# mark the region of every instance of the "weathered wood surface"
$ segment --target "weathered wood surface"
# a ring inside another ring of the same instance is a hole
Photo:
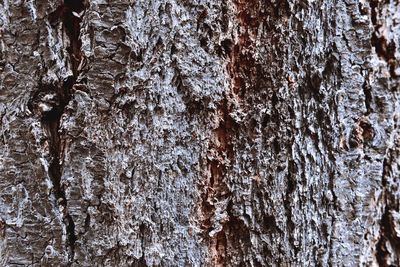
[[[399,84],[400,80],[400,5],[398,1],[334,0],[324,1],[208,0],[66,1],[1,0],[0,8],[0,265],[9,266],[385,266],[399,266],[400,246],[399,180],[400,126]]]

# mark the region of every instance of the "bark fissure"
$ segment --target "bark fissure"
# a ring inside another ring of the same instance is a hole
[[[69,54],[70,66],[67,64],[66,68],[70,67],[73,75],[66,78],[60,84],[52,83],[50,84],[39,81],[38,90],[34,93],[29,102],[28,106],[31,111],[39,113],[41,124],[48,138],[49,150],[49,158],[48,175],[52,182],[54,196],[57,202],[62,208],[63,219],[66,227],[67,243],[69,250],[69,259],[71,263],[74,259],[75,249],[75,244],[77,237],[75,230],[75,223],[68,209],[68,201],[62,180],[65,148],[65,141],[60,131],[61,121],[66,107],[73,97],[73,87],[77,82],[83,60],[81,49],[82,42],[79,37],[80,33],[80,25],[84,10],[84,5],[83,1],[78,1],[66,0],[57,10],[50,14],[48,19],[53,26],[61,21],[63,30],[66,34],[69,40],[69,45],[66,50]]]
[[[376,54],[387,62],[390,74],[392,78],[398,77],[396,76],[400,75],[396,73],[396,68],[398,63],[395,55],[396,53],[396,44],[394,40],[388,40],[384,33],[386,29],[385,28],[386,26],[382,24],[380,17],[380,13],[382,2],[375,0],[370,1],[371,15],[371,21],[373,25],[374,29],[371,38],[371,44],[375,49]]]
[[[398,212],[399,208],[399,203],[393,191],[398,187],[397,182],[398,184],[397,177],[392,176],[393,171],[392,168],[392,164],[396,164],[396,160],[399,158],[400,139],[397,139],[393,147],[389,149],[387,156],[383,163],[382,183],[383,193],[382,198],[384,211],[380,220],[380,234],[379,239],[376,245],[376,258],[379,265],[384,267],[391,266],[394,264],[400,265],[400,243],[400,238],[397,232],[395,220],[392,215],[392,211]]]
[[[48,129],[49,138],[50,156],[51,157],[49,166],[48,173],[53,185],[53,192],[58,204],[63,207],[64,224],[65,222],[68,241],[68,245],[70,249],[70,259],[73,260],[74,254],[74,245],[76,240],[75,229],[75,225],[73,220],[71,216],[68,211],[66,194],[64,189],[61,184],[62,172],[62,164],[60,160],[63,156],[62,149],[63,151],[63,143],[59,132],[61,116],[62,116],[65,106],[68,104],[70,96],[71,95],[67,94],[66,99],[61,99],[61,104],[58,111],[50,118],[46,118],[42,119],[42,125]]]
[[[395,195],[397,178],[393,176],[392,165],[395,164],[398,155],[399,140],[395,140],[394,146],[390,148],[383,162],[382,185],[383,192],[381,197],[383,213],[380,219],[380,232],[378,240],[375,247],[375,256],[379,265],[384,267],[389,266],[400,265],[400,259],[398,256],[400,253],[400,239],[396,232],[395,219],[392,215],[392,211],[398,211],[399,207],[398,202]],[[371,17],[371,22],[374,29],[371,38],[371,44],[375,49],[377,56],[385,61],[392,81],[394,81],[399,75],[396,71],[398,64],[396,57],[396,50],[398,50],[394,39],[391,41],[387,34],[388,27],[385,23],[385,18],[382,14],[385,3],[374,0],[370,1]],[[365,88],[370,93],[370,88],[369,84],[365,84]],[[367,100],[371,101],[371,95],[365,94]],[[368,112],[372,112],[372,108],[367,106]]]
[[[392,264],[388,264],[389,257],[390,257],[392,252],[394,252],[390,250],[394,248],[397,256],[399,254],[400,246],[400,239],[397,235],[393,221],[394,220],[390,213],[391,209],[387,205],[380,221],[381,227],[381,233],[379,241],[376,245],[376,249],[377,255],[376,255],[379,266],[386,267],[391,266],[395,266]],[[399,267],[400,263],[400,260],[398,257],[396,263]],[[391,248],[388,248],[387,243],[390,244]]]
[[[70,45],[67,49],[70,57],[70,60],[73,76],[64,86],[64,93],[66,96],[65,103],[62,107],[62,111],[60,115],[57,119],[57,130],[55,131],[58,140],[60,140],[60,136],[57,136],[59,134],[60,120],[65,107],[68,104],[72,97],[72,88],[78,79],[81,65],[83,59],[81,49],[82,43],[79,37],[80,35],[80,28],[81,18],[84,12],[84,4],[83,0],[64,0],[64,10],[62,16],[62,22],[66,33],[70,41]],[[66,228],[68,237],[68,241],[71,251],[70,260],[74,260],[75,248],[75,243],[77,239],[75,232],[75,224],[71,215],[68,211],[67,202],[65,191],[61,190],[60,182],[62,175],[62,167],[58,157],[63,157],[62,153],[64,152],[60,142],[56,143],[58,148],[54,156],[54,168],[55,174],[53,178],[57,185],[59,193],[64,201],[65,213],[65,217],[67,221]]]

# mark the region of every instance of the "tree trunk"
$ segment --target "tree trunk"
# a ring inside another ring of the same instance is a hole
[[[329,0],[325,1],[209,0],[64,1],[2,0],[0,4],[0,143],[0,266],[379,266],[400,266],[400,100],[400,2],[393,0]]]

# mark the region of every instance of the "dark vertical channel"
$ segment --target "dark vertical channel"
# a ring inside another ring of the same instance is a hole
[[[75,253],[75,243],[77,239],[75,232],[75,224],[71,215],[68,209],[67,200],[65,190],[61,184],[63,168],[61,159],[64,157],[63,150],[64,143],[60,134],[60,126],[61,118],[67,105],[72,98],[72,88],[77,81],[80,71],[80,65],[83,59],[81,49],[82,43],[80,39],[80,33],[81,21],[85,11],[85,3],[81,0],[65,0],[63,4],[54,12],[49,15],[49,20],[52,25],[62,23],[62,28],[69,40],[69,45],[67,48],[69,55],[69,62],[73,75],[64,80],[61,86],[51,86],[45,85],[49,88],[39,88],[39,91],[43,91],[55,93],[56,99],[50,111],[42,114],[42,124],[47,132],[49,139],[49,147],[51,159],[48,172],[53,184],[53,192],[58,204],[63,207],[63,219],[66,226],[67,238],[67,246],[69,247],[70,255],[69,261],[73,262]]]

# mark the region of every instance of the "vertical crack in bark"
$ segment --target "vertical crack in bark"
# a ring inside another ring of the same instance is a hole
[[[71,100],[71,90],[79,75],[79,66],[82,61],[82,56],[81,47],[82,43],[79,37],[80,35],[80,29],[81,17],[83,14],[85,7],[82,0],[65,0],[64,2],[63,25],[70,42],[70,46],[67,48],[70,58],[73,75],[72,79],[64,86],[64,93],[67,97],[66,102],[62,110],[64,110],[65,105]],[[65,196],[65,191],[63,191],[59,188],[61,196],[64,200],[65,213],[65,217],[67,221],[67,229],[68,241],[71,252],[71,262],[74,258],[75,250],[75,243],[77,239],[75,232],[75,224],[71,215],[68,213],[67,200]],[[57,154],[60,155],[62,151],[61,143],[59,141],[58,146],[58,150],[55,159],[55,166],[56,174],[53,179],[57,182],[60,188],[60,180],[62,175],[60,163],[59,159],[57,158]],[[57,124],[57,134],[60,122],[60,117]],[[59,135],[57,138],[60,139]]]
[[[398,201],[396,201],[397,179],[393,173],[397,173],[392,170],[393,163],[395,165],[396,160],[399,156],[400,139],[396,139],[393,147],[389,149],[383,164],[382,184],[383,194],[382,199],[384,212],[383,213],[380,222],[380,235],[375,248],[376,252],[375,256],[379,266],[389,266],[400,265],[400,259],[398,256],[400,253],[400,239],[396,232],[392,211],[398,211],[399,207]],[[396,45],[394,40],[388,40],[385,35],[386,29],[382,18],[382,5],[388,4],[384,2],[375,0],[370,0],[371,16],[371,21],[374,28],[371,39],[371,45],[375,48],[376,54],[387,62],[388,67],[391,78],[394,79],[399,76],[396,72],[397,65],[398,63],[395,56],[396,50]]]
[[[382,1],[376,0],[370,0],[371,16],[371,21],[374,27],[374,31],[371,38],[371,44],[375,49],[378,56],[382,58],[387,62],[390,74],[393,79],[398,76],[396,73],[397,62],[395,54],[396,52],[396,45],[394,40],[389,41],[384,34],[385,30],[384,29],[386,26],[382,24],[382,22],[379,17],[380,15],[381,5],[384,4]]]
[[[396,230],[395,219],[392,215],[392,211],[399,211],[399,203],[396,197],[396,192],[392,192],[398,189],[398,177],[393,176],[392,174],[397,172],[392,169],[392,164],[396,165],[396,161],[400,156],[400,137],[395,142],[394,146],[388,151],[388,155],[385,159],[383,165],[382,183],[383,191],[383,198],[384,212],[382,215],[380,223],[380,236],[376,246],[376,259],[379,265],[384,267],[389,266],[400,266],[400,238]],[[390,261],[394,258],[395,262]]]
[[[366,111],[365,115],[371,114],[373,112],[373,108],[372,108],[371,104],[373,101],[373,99],[371,87],[369,83],[368,78],[369,72],[362,86],[363,92],[364,92],[365,100]]]
[[[381,235],[379,240],[377,244],[376,243],[377,259],[379,265],[384,267],[389,266],[395,266],[388,263],[390,257],[391,251],[386,245],[390,244],[391,248],[395,250],[396,254],[399,255],[400,249],[400,240],[397,235],[395,228],[392,222],[394,220],[390,212],[390,209],[387,205],[381,219]],[[400,262],[398,257],[396,263],[399,267]]]
[[[83,0],[64,0],[65,9],[63,19],[63,24],[67,35],[70,41],[70,46],[66,49],[70,55],[71,64],[75,82],[79,75],[80,66],[83,61],[82,53],[81,50],[82,42],[79,37],[80,35],[80,28],[81,18],[83,15],[85,10],[85,6]]]
[[[62,161],[65,143],[60,133],[60,129],[61,119],[65,108],[72,98],[72,88],[76,82],[79,75],[80,67],[82,63],[81,42],[79,38],[81,17],[83,15],[85,8],[83,1],[66,0],[56,11],[49,15],[49,19],[52,25],[61,21],[64,29],[69,39],[70,46],[66,48],[69,54],[71,67],[73,75],[64,80],[61,85],[39,83],[39,88],[30,100],[28,106],[32,110],[39,110],[41,118],[41,123],[48,137],[50,160],[48,174],[53,184],[53,193],[58,203],[62,208],[63,219],[66,226],[67,238],[67,245],[70,251],[69,261],[73,262],[75,251],[75,243],[77,239],[75,232],[75,224],[71,215],[68,210],[67,199],[65,190],[61,183],[62,173]]]
[[[57,95],[59,98],[59,106],[52,109],[46,116],[42,117],[41,123],[47,132],[49,138],[50,162],[48,172],[50,178],[53,184],[53,192],[58,204],[62,206],[62,210],[66,227],[68,242],[71,252],[71,261],[74,256],[74,244],[76,240],[74,221],[68,211],[67,200],[64,189],[61,184],[62,170],[61,158],[63,157],[63,149],[64,143],[59,132],[61,118],[65,107],[71,99],[70,88],[72,84],[72,80],[70,79],[63,83],[62,88],[56,88]]]

